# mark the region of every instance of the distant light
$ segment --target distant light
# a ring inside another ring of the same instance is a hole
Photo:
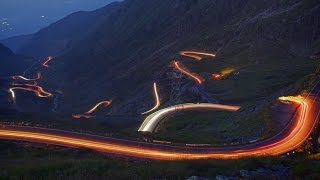
[[[221,80],[222,79],[222,75],[220,74],[212,74],[212,78],[215,80]]]
[[[44,14],[42,17],[41,15],[41,18],[45,18]]]

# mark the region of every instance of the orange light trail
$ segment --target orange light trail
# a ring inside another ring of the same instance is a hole
[[[39,71],[37,74],[37,77],[32,79],[27,78],[23,76],[14,76],[10,77],[13,79],[11,80],[16,80],[21,79],[27,81],[36,81],[40,79],[41,79],[41,74]]]
[[[207,53],[192,51],[184,51],[180,52],[180,55],[188,57],[193,58],[200,61],[203,59],[203,56],[216,57],[216,54]]]
[[[138,131],[143,132],[153,132],[156,128],[157,126],[160,122],[162,120],[170,114],[174,113],[178,111],[185,110],[203,109],[218,110],[233,111],[237,111],[241,108],[238,106],[234,106],[217,104],[199,103],[201,104],[188,103],[184,103],[186,104],[181,104],[162,109],[152,114],[146,118],[140,127]]]
[[[174,61],[174,64],[176,68],[184,74],[185,74],[195,80],[198,84],[202,84],[203,83],[202,78],[197,75],[195,75],[190,72],[184,68],[180,65],[180,62],[176,61]]]
[[[83,117],[84,118],[88,119],[93,117],[94,116],[84,115],[73,114],[72,117],[76,119],[79,119]]]
[[[162,160],[188,160],[211,159],[232,159],[246,157],[269,156],[273,156],[280,155],[295,149],[303,143],[309,136],[312,131],[317,120],[316,114],[319,110],[319,106],[314,106],[310,99],[302,99],[298,97],[291,97],[286,100],[300,104],[297,114],[293,120],[291,127],[287,129],[287,132],[281,134],[271,139],[255,143],[241,146],[221,147],[192,147],[188,146],[184,147],[171,145],[163,145],[148,143],[125,140],[88,135],[62,131],[36,128],[18,127],[10,127],[0,126],[0,138],[44,143],[76,148],[87,148],[102,152],[149,159]]]
[[[94,117],[90,115],[95,112],[97,109],[99,107],[103,105],[106,107],[107,107],[113,102],[111,101],[103,101],[98,103],[93,107],[93,108],[86,112],[82,115],[77,114],[73,114],[72,117],[78,119],[82,117],[86,118],[88,119]]]
[[[48,92],[47,92],[40,86],[35,85],[31,84],[12,84],[15,86],[23,87],[27,87],[28,89],[35,88],[36,93],[38,97],[48,97],[52,96],[52,94]]]
[[[15,90],[21,90],[34,92],[38,97],[44,98],[52,96],[52,94],[48,92],[44,91],[42,87],[30,84],[14,84],[14,85],[19,87],[14,87],[9,89],[9,91],[11,94],[11,96],[14,102],[16,99]]]
[[[220,80],[224,77],[220,74],[212,74],[212,78],[215,80]]]
[[[42,65],[47,68],[49,67],[48,63],[52,60],[54,59],[52,58],[54,57],[50,56],[48,57],[47,57],[45,61]]]
[[[154,81],[153,87],[154,91],[154,94],[156,102],[155,106],[151,109],[150,110],[143,113],[140,113],[143,115],[151,112],[159,108],[161,103],[160,100],[157,87],[157,85]]]

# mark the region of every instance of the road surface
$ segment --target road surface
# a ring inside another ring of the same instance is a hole
[[[290,125],[283,131],[272,138],[264,141],[241,146],[215,147],[193,147],[157,144],[140,142],[103,137],[56,130],[36,128],[11,126],[0,126],[0,139],[8,139],[35,142],[78,148],[86,148],[102,152],[141,158],[160,160],[184,160],[207,159],[231,159],[244,157],[261,156],[271,156],[280,155],[294,150],[302,144],[310,135],[315,125],[319,118],[320,110],[320,103],[317,99],[319,96],[320,90],[318,89],[312,92],[313,96],[308,96],[307,98],[295,97],[282,98],[300,106]]]
[[[201,77],[191,72],[184,67],[182,67],[181,62],[178,61],[174,61],[174,65],[176,69],[177,68],[179,71],[193,79],[200,85],[204,82],[203,81]]]
[[[233,106],[217,104],[213,104],[203,103],[199,104],[189,103],[185,103],[187,104],[182,104],[173,106],[163,109],[160,110],[152,114],[146,118],[141,126],[138,131],[143,132],[154,132],[155,129],[160,122],[167,116],[178,111],[192,110],[197,109],[203,109],[216,110],[235,111],[239,110],[241,108],[238,106]]]
[[[216,57],[216,54],[208,53],[199,52],[193,51],[183,51],[179,53],[181,54],[179,55],[183,56],[193,58],[199,61],[201,61],[204,57],[208,56],[206,57],[212,57],[212,58]]]
[[[155,101],[156,102],[154,107],[151,109],[145,112],[141,113],[142,115],[147,114],[159,108],[161,104],[159,95],[157,85],[154,81],[153,87],[154,91]]]
[[[107,107],[111,105],[112,101],[104,101],[97,103],[95,106],[88,111],[83,114],[76,114],[72,115],[73,118],[78,119],[83,117],[88,119],[93,117],[95,117],[91,115],[101,106],[103,106]]]

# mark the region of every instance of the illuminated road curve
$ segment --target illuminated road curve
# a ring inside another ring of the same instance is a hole
[[[201,85],[203,82],[202,78],[197,75],[196,75],[192,73],[188,70],[185,68],[181,66],[181,62],[177,61],[174,61],[174,64],[175,68],[176,68],[184,74],[190,77],[196,81],[197,83]]]
[[[154,107],[151,109],[143,113],[141,113],[142,115],[147,114],[159,108],[160,106],[160,100],[158,92],[157,84],[155,82],[153,85],[155,99],[156,103]]]
[[[51,97],[52,95],[51,93],[44,91],[45,90],[41,87],[36,85],[30,84],[13,84],[15,87],[10,88],[9,91],[11,94],[12,99],[15,101],[16,99],[15,91],[18,90],[30,91],[35,93],[38,97],[42,98]]]
[[[0,126],[0,138],[5,139],[19,140],[44,143],[76,148],[87,148],[102,152],[128,156],[135,157],[159,160],[184,160],[207,159],[231,159],[243,157],[258,156],[269,156],[280,155],[293,150],[300,146],[309,136],[313,129],[319,117],[320,109],[320,104],[311,98],[305,100],[298,97],[291,97],[286,100],[288,100],[301,105],[296,115],[292,120],[292,123],[285,131],[268,140],[243,146],[223,147],[185,147],[170,145],[155,144],[117,139],[89,135],[63,131],[37,128],[18,127],[6,126]]]
[[[54,57],[50,56],[46,58],[44,63],[42,65],[47,68],[49,67],[48,63],[54,59],[52,58]]]
[[[193,58],[200,61],[201,60],[203,59],[203,56],[213,57],[217,56],[215,54],[207,53],[192,51],[184,51],[180,52],[180,55],[188,57]]]
[[[24,77],[25,76],[14,76],[10,77],[13,79],[11,80],[17,80],[21,79],[27,81],[36,81],[41,79],[41,74],[39,71],[37,74],[37,77],[32,79]]]
[[[90,118],[95,117],[91,115],[91,114],[95,112],[98,108],[99,107],[103,105],[106,107],[107,107],[113,102],[111,101],[103,101],[98,103],[93,107],[93,108],[81,115],[77,114],[72,115],[72,117],[78,119],[82,117],[89,119]]]
[[[158,111],[152,114],[145,119],[143,123],[140,127],[138,131],[143,132],[154,132],[155,129],[160,122],[167,116],[177,111],[188,110],[201,109],[220,110],[233,111],[237,111],[241,108],[238,106],[231,106],[227,105],[215,104],[202,103],[200,104],[188,103],[186,104],[182,104],[169,107]]]

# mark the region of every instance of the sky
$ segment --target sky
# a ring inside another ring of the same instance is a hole
[[[104,6],[116,0],[0,0],[0,39],[2,39],[13,36],[33,33],[66,16],[74,12],[82,10],[88,11],[89,10],[94,10]]]

